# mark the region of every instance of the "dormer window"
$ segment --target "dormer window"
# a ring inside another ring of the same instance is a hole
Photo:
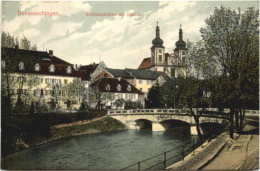
[[[50,72],[54,72],[55,70],[54,64],[53,66],[52,64],[49,68]]]
[[[131,86],[129,85],[128,84],[127,91],[131,91]]]
[[[117,86],[117,91],[121,91],[121,85],[119,83]]]
[[[21,62],[19,64],[19,70],[23,70],[24,68],[24,64],[25,63]]]
[[[35,66],[35,71],[40,71],[40,66],[38,62]]]
[[[70,74],[71,74],[72,71],[71,66],[68,66],[66,69],[67,73]]]
[[[110,91],[110,87],[109,83],[106,87],[106,90],[109,91]]]
[[[5,68],[6,63],[5,62],[3,59],[1,63],[2,68]]]

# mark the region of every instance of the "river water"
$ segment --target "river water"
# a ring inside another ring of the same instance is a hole
[[[121,169],[137,162],[180,146],[183,144],[189,144],[184,147],[186,148],[190,147],[192,143],[192,139],[197,139],[197,136],[190,135],[189,129],[180,128],[168,131],[160,132],[153,132],[147,129],[141,130],[132,130],[109,132],[99,133],[72,137],[56,141],[35,147],[18,152],[8,156],[2,162],[2,169],[6,169],[10,170],[15,169],[31,169],[35,170],[42,169]],[[141,169],[148,167],[163,159],[163,154],[154,159],[143,163],[141,163]],[[170,157],[181,152],[182,148],[178,148],[166,155]],[[175,159],[175,161],[168,161],[167,165],[173,164],[171,162],[175,162],[180,159],[180,157]],[[137,169],[137,165],[135,165],[129,169]],[[162,167],[162,165],[157,167],[158,168]]]

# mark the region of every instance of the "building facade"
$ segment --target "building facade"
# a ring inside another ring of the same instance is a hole
[[[65,61],[53,55],[53,51],[50,50],[49,53],[41,51],[34,51],[15,48],[8,48],[2,47],[2,60],[1,58],[2,66],[2,89],[6,88],[3,93],[9,93],[15,101],[17,97],[21,98],[29,104],[33,101],[35,108],[42,107],[49,110],[54,109],[60,110],[73,109],[78,109],[83,101],[85,88],[89,83],[86,75],[84,72],[75,70],[72,64]]]
[[[145,103],[145,101],[144,94],[139,90],[129,83],[129,82],[122,78],[100,78],[93,83],[91,84],[91,88],[95,90],[89,91],[93,93],[90,95],[90,99],[93,98],[92,100],[92,104],[89,105],[92,106],[97,106],[97,102],[102,104],[102,108],[111,109],[123,109],[127,108],[127,104],[129,108],[134,108],[132,107],[140,108],[144,107]],[[131,104],[135,104],[135,106],[128,105]]]
[[[95,81],[101,78],[121,78],[126,80],[132,85],[142,92],[146,95],[149,91],[149,90],[155,83],[159,83],[157,84],[161,85],[169,79],[169,77],[165,74],[163,72],[147,70],[129,69],[130,68],[123,69],[119,69],[105,68],[99,72],[93,80]]]

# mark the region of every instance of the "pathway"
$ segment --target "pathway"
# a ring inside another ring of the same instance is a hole
[[[197,169],[214,170],[257,170],[259,167],[259,135],[258,131],[251,131],[258,129],[258,128],[251,125],[247,125],[244,130],[248,133],[243,135],[234,134],[235,139],[230,139],[228,131],[224,132],[215,139],[211,140],[210,142],[206,142],[200,147],[196,149],[194,153],[192,153],[185,157],[184,161],[179,161],[166,169],[183,170],[199,170]]]

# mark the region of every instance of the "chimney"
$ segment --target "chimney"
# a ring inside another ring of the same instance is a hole
[[[53,57],[53,50],[49,50],[49,56]]]
[[[76,70],[78,70],[77,63],[76,65]]]
[[[17,45],[15,45],[15,49],[19,49],[19,46]]]

